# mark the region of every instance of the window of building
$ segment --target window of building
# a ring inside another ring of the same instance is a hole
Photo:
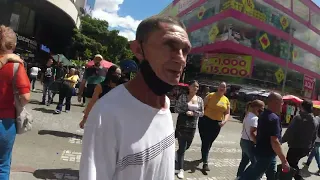
[[[293,12],[306,21],[309,21],[309,8],[299,0],[293,0]]]
[[[291,9],[291,0],[273,0],[275,1],[288,9]]]
[[[311,15],[311,24],[315,27],[320,30],[320,15],[312,11],[310,11]]]
[[[14,31],[18,31],[17,32],[27,36],[33,36],[35,23],[35,12],[26,6],[23,5],[19,3],[14,3],[13,11],[12,13],[11,20],[18,19],[18,28]],[[13,24],[10,26],[14,26],[14,24]]]

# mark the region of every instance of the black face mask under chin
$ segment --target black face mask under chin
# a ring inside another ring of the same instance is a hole
[[[148,61],[147,60],[143,60],[140,65],[140,71],[147,85],[151,90],[154,93],[159,96],[164,95],[172,90],[174,86],[167,83],[158,78],[154,71],[152,69]]]

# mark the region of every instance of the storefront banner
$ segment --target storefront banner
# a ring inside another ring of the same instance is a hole
[[[304,96],[307,98],[312,98],[312,94],[315,86],[315,83],[316,79],[310,76],[306,75],[304,75],[304,84],[303,88],[304,92]]]
[[[185,10],[200,0],[181,0],[176,4],[178,8],[178,13],[179,13]]]
[[[201,72],[203,73],[212,74],[219,74],[231,76],[242,77],[246,77],[250,75],[251,73],[252,60],[252,56],[245,55],[225,54],[215,54],[211,55],[208,55],[202,62]]]

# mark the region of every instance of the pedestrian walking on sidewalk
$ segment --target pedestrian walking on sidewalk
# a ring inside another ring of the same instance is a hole
[[[29,74],[30,78],[30,83],[32,83],[32,91],[35,91],[35,84],[38,77],[39,72],[41,72],[41,70],[38,66],[38,64],[34,64],[34,65],[30,70],[30,76]]]
[[[14,93],[18,93],[20,98],[19,99],[22,106],[26,105],[30,99],[30,82],[22,61],[19,56],[12,54],[16,46],[17,40],[16,34],[11,28],[1,25],[0,28],[0,91],[0,160],[0,180],[9,180],[10,176],[10,172],[12,151],[16,135],[16,128],[15,123],[16,115],[16,111],[14,103]],[[19,64],[18,69],[14,75],[14,63],[8,63],[9,60]],[[14,86],[17,91],[18,92],[14,92]]]
[[[42,71],[41,76],[41,83],[43,86],[43,92],[41,104],[49,106],[51,102],[52,96],[52,92],[50,89],[50,87],[54,81],[55,71],[54,67],[51,65],[53,65],[53,61],[50,57],[47,62],[45,66],[46,67],[41,68]],[[49,99],[46,99],[47,98]]]
[[[264,111],[264,107],[265,105],[263,101],[257,100],[255,100],[248,103],[246,109],[246,113],[245,117],[243,121],[243,125],[242,134],[240,142],[240,146],[242,150],[242,156],[237,173],[237,178],[239,179],[241,175],[245,170],[247,168],[252,168],[255,164],[257,160],[254,152],[255,150],[256,138],[256,134],[258,123],[258,116]],[[250,163],[248,162],[252,163],[248,167],[246,166]]]
[[[175,139],[172,115],[170,111],[170,101],[166,94],[172,90],[174,86],[179,84],[180,77],[186,65],[186,59],[191,47],[185,27],[179,20],[173,17],[154,16],[140,22],[136,32],[136,40],[132,41],[130,45],[132,51],[140,62],[140,69],[136,76],[127,83],[116,87],[100,99],[96,103],[89,114],[84,131],[80,169],[80,180],[128,180],[174,180]]]
[[[178,178],[183,179],[184,177],[184,169],[183,171],[184,163],[184,156],[186,151],[191,145],[193,140],[197,125],[199,117],[202,117],[204,113],[204,108],[203,101],[201,97],[196,95],[199,88],[199,83],[194,80],[188,83],[188,94],[181,94],[176,103],[175,108],[175,113],[179,113],[176,126],[175,136],[178,140],[179,148],[176,153],[177,165],[178,165],[176,173]]]
[[[298,163],[303,157],[307,156],[313,147],[314,143],[316,139],[317,135],[320,135],[319,126],[319,119],[313,115],[313,105],[312,101],[304,100],[301,105],[300,114],[294,117],[291,122],[284,135],[282,139],[282,143],[288,143],[289,149],[287,155],[287,160],[290,166],[296,170],[297,172],[294,177],[295,180],[301,180],[303,179],[299,172],[299,168]]]
[[[282,168],[286,171],[290,168],[286,158],[281,147],[281,136],[282,130],[281,121],[278,115],[281,111],[283,103],[282,96],[277,93],[273,92],[268,95],[267,101],[267,108],[260,115],[258,121],[256,141],[256,147],[255,151],[256,159],[257,160],[253,167],[248,168],[240,175],[240,180],[260,180],[265,172],[268,180],[276,180],[276,171],[277,173],[276,164],[276,157],[278,156],[282,163]]]
[[[204,116],[200,119],[198,129],[199,127],[199,132],[202,143],[201,147],[201,151],[203,164],[203,171],[210,171],[208,164],[209,151],[210,151],[212,144],[218,136],[222,127],[224,126],[229,119],[230,115],[230,103],[228,99],[224,94],[226,93],[226,82],[221,82],[216,93],[209,93],[204,100]]]
[[[62,85],[60,86],[59,95],[59,101],[55,111],[56,114],[60,114],[62,110],[64,100],[66,100],[65,103],[65,112],[69,112],[71,108],[71,100],[73,95],[75,95],[75,86],[78,81],[79,77],[75,72],[76,70],[73,68],[71,68],[68,74],[66,74],[62,82]]]
[[[83,129],[86,122],[89,114],[92,108],[98,100],[112,89],[118,85],[120,84],[121,73],[121,69],[118,66],[114,65],[108,69],[108,71],[105,80],[101,83],[97,85],[95,87],[93,95],[84,111],[84,115],[82,120],[79,125],[81,129]]]

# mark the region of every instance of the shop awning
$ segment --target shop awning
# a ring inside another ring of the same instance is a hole
[[[73,66],[72,62],[66,58],[63,54],[56,54],[58,55],[54,55],[51,57],[55,60],[54,61],[58,62],[62,62],[64,66]]]

